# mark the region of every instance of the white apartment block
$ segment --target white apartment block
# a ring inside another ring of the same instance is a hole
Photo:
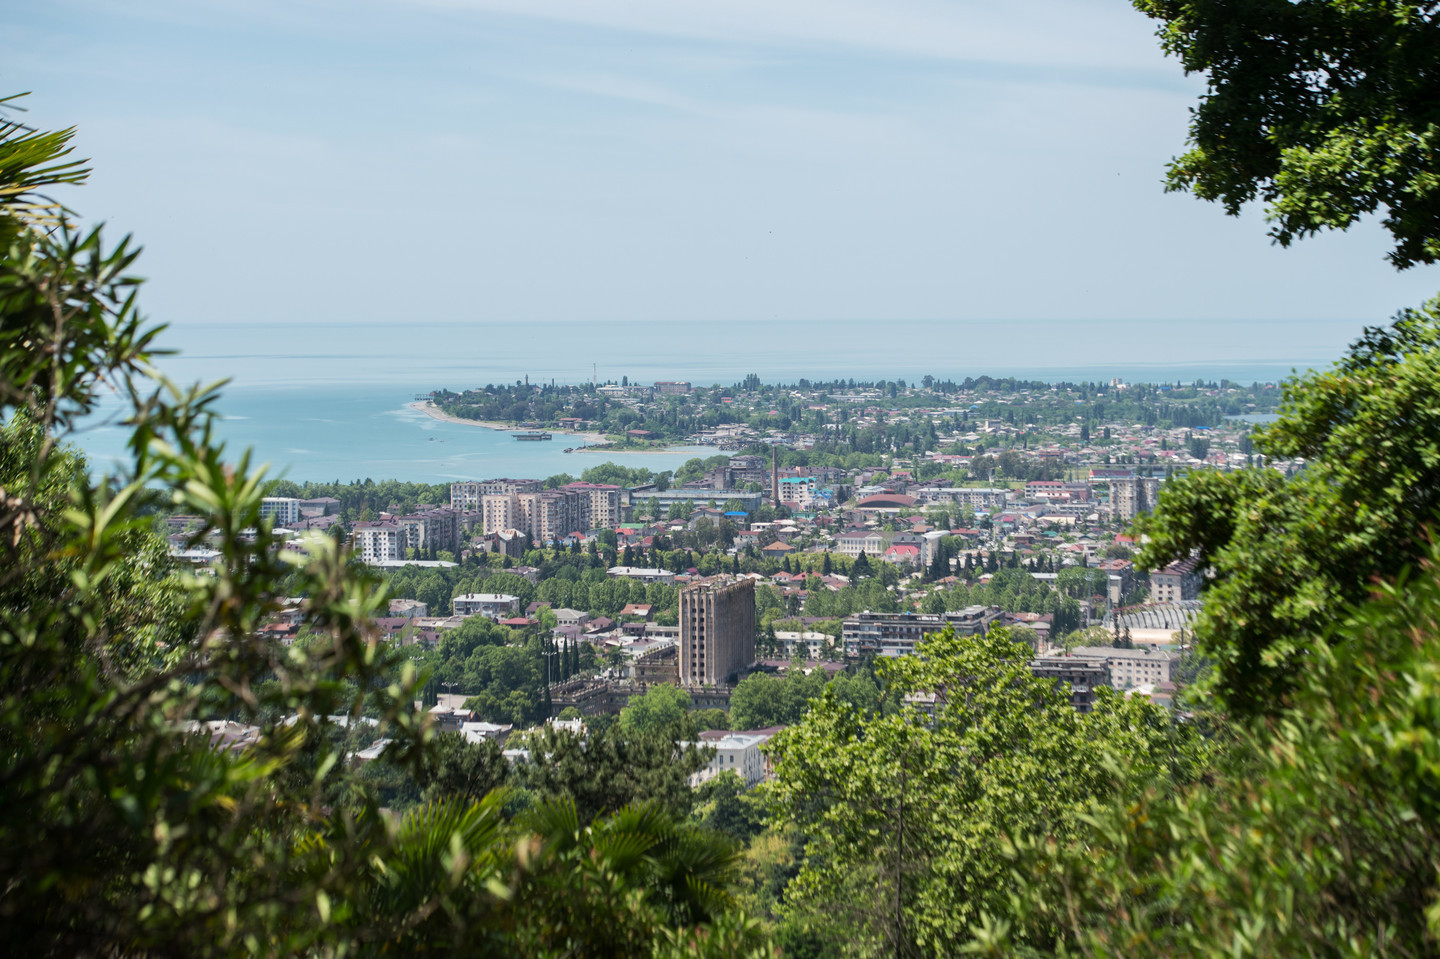
[[[809,631],[776,631],[775,635],[780,647],[780,653],[784,659],[792,659],[798,654],[809,660],[820,660],[825,658],[839,646],[834,638],[824,633]]]
[[[288,527],[298,523],[301,519],[301,509],[302,499],[287,497],[264,497],[261,502],[260,513],[261,517],[270,519],[272,527]]]
[[[698,785],[711,779],[723,772],[735,772],[749,787],[758,784],[765,776],[765,759],[759,747],[770,737],[763,735],[732,733],[720,739],[700,744],[712,746],[716,752],[710,763],[692,776],[691,785]]]
[[[656,582],[668,585],[674,583],[675,574],[669,570],[623,566],[609,568],[607,574],[612,577],[637,579],[647,583]]]
[[[912,493],[918,504],[926,505],[950,505],[963,506],[967,505],[976,510],[1001,508],[1005,506],[1009,491],[1005,489],[991,488],[922,487]]]
[[[494,620],[519,615],[519,597],[507,594],[496,594],[480,593],[457,596],[452,599],[452,608],[454,615],[465,617],[478,615]]]
[[[364,564],[373,564],[389,561],[405,561],[408,541],[406,530],[397,523],[385,521],[355,523],[352,533],[352,540],[354,552]]]

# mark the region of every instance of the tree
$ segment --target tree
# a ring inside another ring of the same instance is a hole
[[[627,705],[621,711],[619,720],[622,727],[637,732],[668,729],[677,726],[684,718],[691,705],[690,696],[676,686],[662,683],[651,686],[643,695],[631,697]]]
[[[496,793],[479,803],[441,802],[418,808],[394,825],[394,843],[384,843],[378,821],[362,823],[361,842],[383,848],[387,857],[372,856],[372,869],[329,909],[337,925],[354,935],[356,953],[363,956],[429,953],[547,957],[561,955],[612,957],[636,955],[722,957],[768,955],[759,924],[739,918],[729,889],[735,881],[737,854],[728,839],[684,824],[654,804],[637,804],[587,825],[572,804],[560,799],[538,806],[512,825],[504,817],[504,793]]]
[[[1170,727],[1162,709],[1101,691],[1094,713],[1080,714],[1070,706],[1068,692],[1029,673],[1031,650],[998,628],[985,637],[956,637],[950,629],[927,639],[919,655],[884,662],[883,677],[895,694],[936,693],[934,717],[911,707],[866,715],[826,690],[800,724],[778,734],[770,745],[776,771],[771,810],[775,821],[794,824],[807,838],[804,863],[785,893],[784,916],[799,920],[812,917],[852,953],[912,956],[957,954],[984,916],[1003,921],[1026,882],[998,852],[1013,839],[1063,839],[1081,834],[1091,804],[1137,794],[1170,773]]]
[[[0,928],[8,948],[25,953],[206,956],[454,953],[552,955],[584,939],[589,954],[754,955],[761,935],[729,908],[727,850],[650,806],[580,829],[562,814],[512,827],[503,820],[504,796],[433,803],[397,822],[381,813],[373,770],[390,765],[424,775],[426,730],[412,704],[421,683],[414,664],[376,640],[372,621],[384,611],[385,588],[328,535],[309,535],[301,552],[284,549],[260,518],[267,481],[245,454],[227,461],[212,432],[218,395],[213,388],[183,388],[151,376],[157,331],[138,312],[130,241],[107,247],[99,230],[83,233],[40,191],[85,175],[65,158],[69,133],[41,134],[0,119],[0,531],[7,548],[0,576],[0,796]],[[129,436],[127,461],[98,483],[63,441],[95,404],[102,383],[118,395]],[[179,566],[153,531],[153,513],[162,509],[198,516],[191,540],[213,546],[219,558],[203,575]],[[689,794],[684,777],[705,761],[665,742],[648,765],[667,800]],[[260,631],[282,596],[304,596],[302,642],[280,647]],[[383,759],[357,770],[346,756],[379,735],[393,740]],[[377,722],[335,724],[337,715]]]
[[[1158,508],[1136,524],[1150,539],[1140,554],[1140,564],[1153,569],[1194,554],[1206,575],[1204,609],[1195,627],[1199,650],[1214,661],[1217,688],[1230,708],[1248,713],[1277,709],[1309,660],[1310,645],[1346,607],[1364,600],[1377,576],[1390,581],[1425,552],[1426,528],[1440,511],[1440,301],[1433,300],[1420,310],[1404,310],[1390,328],[1370,328],[1331,371],[1309,373],[1286,383],[1278,421],[1255,434],[1255,446],[1271,458],[1305,457],[1307,468],[1290,480],[1273,470],[1191,471],[1166,484]]]
[[[383,723],[402,761],[420,741],[414,672],[371,644],[363,625],[381,610],[385,595],[372,578],[352,568],[338,542],[318,534],[307,539],[305,554],[281,550],[259,515],[265,481],[244,456],[226,463],[212,438],[214,389],[184,389],[149,377],[156,335],[138,310],[130,241],[107,247],[99,229],[80,234],[67,211],[40,195],[49,185],[83,180],[83,169],[65,160],[70,132],[43,135],[5,119],[0,122],[0,337],[0,522],[7,548],[0,595],[0,871],[27,879],[0,896],[0,919],[8,946],[25,951],[212,954],[243,951],[302,952],[331,934],[317,912],[317,893],[342,886],[365,868],[349,846],[322,851],[304,843],[336,795],[341,744],[313,722],[278,723],[283,715],[371,714]],[[102,383],[118,391],[131,431],[129,459],[112,478],[92,484],[83,463],[62,441],[96,402]],[[145,513],[161,506],[201,517],[193,539],[208,539],[220,555],[208,576],[177,570]],[[281,595],[306,595],[304,626],[312,638],[303,648],[278,648],[256,632]],[[255,726],[253,745],[238,753],[212,748],[205,721],[222,717]]]
[[[759,729],[798,722],[809,707],[811,700],[819,695],[825,686],[825,673],[818,669],[807,675],[800,669],[790,668],[783,677],[760,673],[744,678],[732,691],[730,706],[730,722],[733,729]]]
[[[509,765],[498,742],[490,740],[470,744],[459,732],[445,732],[437,735],[427,747],[425,761],[415,779],[423,792],[422,801],[433,802],[444,798],[478,801],[507,782]]]
[[[1417,0],[1261,2],[1234,0],[1134,0],[1136,8],[1163,23],[1158,33],[1166,52],[1179,57],[1186,71],[1206,74],[1207,91],[1191,114],[1188,151],[1171,163],[1167,185],[1222,203],[1232,216],[1257,196],[1266,203],[1272,236],[1282,245],[1324,229],[1344,229],[1378,209],[1396,245],[1388,257],[1400,269],[1440,258],[1440,178],[1436,178],[1440,83],[1433,68],[1440,56],[1433,4]]]
[[[1223,750],[1207,764],[1205,779],[1097,811],[1095,832],[1074,844],[1020,843],[1009,858],[1018,874],[1034,877],[1008,930],[991,929],[981,951],[1000,955],[1014,950],[1016,929],[1057,929],[1073,954],[1108,950],[1106,945],[1124,941],[1128,953],[1151,955],[1210,955],[1221,942],[1233,955],[1433,956],[1437,934],[1434,903],[1440,890],[1433,865],[1440,853],[1440,779],[1434,707],[1440,696],[1434,664],[1440,655],[1440,553],[1431,547],[1413,576],[1377,587],[1376,595],[1319,637],[1287,707],[1275,715],[1218,730]]]
[[[688,779],[708,762],[713,750],[692,744],[678,750],[671,729],[633,730],[617,722],[601,730],[594,722],[585,737],[549,726],[527,737],[527,748],[545,760],[517,766],[516,780],[540,802],[563,799],[574,803],[584,823],[637,802],[654,802],[681,819],[689,814],[694,798]]]

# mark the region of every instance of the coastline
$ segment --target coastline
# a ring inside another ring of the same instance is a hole
[[[434,419],[445,422],[478,427],[501,432],[520,432],[519,428],[503,423],[460,418],[445,413],[427,401],[413,401],[404,405],[408,408],[422,412]],[[544,430],[556,436],[567,436],[581,439],[588,444],[602,444],[607,440],[604,434],[589,432],[578,432],[555,429]]]

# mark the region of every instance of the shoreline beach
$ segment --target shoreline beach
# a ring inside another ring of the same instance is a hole
[[[502,423],[461,418],[446,414],[429,402],[424,400],[407,403],[407,407],[424,413],[431,418],[445,422],[479,427],[499,432],[523,432],[520,428]],[[576,437],[588,444],[601,444],[607,440],[604,434],[589,432],[579,432],[554,429],[544,430],[556,436]]]

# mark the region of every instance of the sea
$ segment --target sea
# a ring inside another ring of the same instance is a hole
[[[768,384],[844,379],[920,381],[925,375],[958,381],[987,374],[1057,382],[1185,382],[1229,379],[1243,383],[1280,381],[1299,371],[1330,366],[1362,331],[1362,321],[1083,321],[1075,320],[945,321],[896,319],[871,322],[642,322],[444,323],[401,321],[386,325],[257,322],[241,326],[172,325],[158,343],[173,352],[157,361],[161,373],[180,384],[227,381],[217,408],[224,417],[216,428],[232,459],[246,449],[274,475],[302,481],[400,480],[436,483],[503,476],[543,478],[609,461],[661,471],[715,450],[689,446],[664,453],[564,453],[580,441],[563,433],[541,443],[517,441],[510,433],[436,420],[409,405],[436,388],[458,390],[496,383],[558,383],[684,380],[703,386],[736,384],[752,373]],[[109,472],[125,463],[125,430],[118,422],[118,402],[110,398],[71,438],[87,454],[93,471]]]

